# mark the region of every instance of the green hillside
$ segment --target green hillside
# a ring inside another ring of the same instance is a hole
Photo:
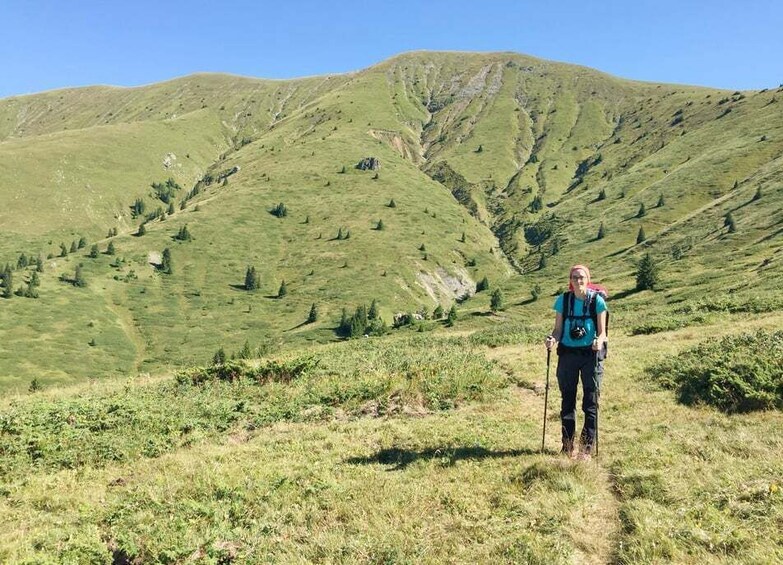
[[[266,348],[334,340],[341,311],[377,300],[387,325],[395,313],[446,308],[468,297],[483,276],[522,303],[537,283],[546,294],[558,290],[567,264],[586,261],[618,293],[632,288],[635,265],[643,253],[651,252],[667,272],[662,282],[666,303],[724,290],[767,297],[780,273],[782,116],[775,91],[735,93],[700,88],[632,82],[587,69],[513,54],[409,53],[356,73],[285,81],[269,81],[218,75],[199,75],[132,89],[101,87],[56,91],[0,101],[0,223],[0,263],[14,266],[12,291],[24,286],[33,268],[20,266],[20,255],[44,260],[39,298],[8,298],[0,311],[0,336],[9,347],[0,360],[2,387],[24,387],[32,378],[68,380],[159,370],[206,361],[219,346],[236,351],[245,343]],[[160,200],[150,186],[170,178],[181,188]],[[465,312],[486,310],[489,299],[480,294],[459,306]],[[165,247],[171,250],[175,271],[164,275],[156,265]],[[242,290],[249,265],[261,275],[258,291]],[[81,263],[87,286],[80,289],[58,279],[71,277]],[[380,161],[380,170],[358,170],[355,165],[368,156]],[[111,239],[117,254],[88,257],[92,244],[104,252]],[[61,258],[61,244],[68,248],[82,237],[88,245]],[[617,305],[631,309],[645,296],[631,294]],[[318,322],[304,325],[312,303],[320,310]],[[189,242],[172,239],[184,225],[193,236]],[[146,236],[136,236],[139,224],[158,209],[158,215],[145,223]],[[288,214],[280,219],[269,212],[282,202]],[[136,216],[130,206],[141,198],[145,212]],[[735,224],[733,234],[723,225],[729,211]],[[527,305],[527,316],[538,316],[537,305]],[[288,294],[276,298],[284,280]],[[54,348],[62,358],[42,354]],[[636,244],[641,227],[647,240]],[[27,330],[44,337],[30,341]]]
[[[741,92],[634,82],[580,67],[513,54],[414,52],[355,73],[282,81],[202,74],[144,87],[71,89],[0,100],[0,516],[0,563],[770,563],[783,561],[779,532],[783,517],[781,314],[783,238],[783,89]],[[611,292],[610,352],[601,396],[599,454],[589,463],[558,456],[559,393],[541,341],[552,328],[552,303],[576,263],[586,263]],[[636,290],[637,265],[648,253],[660,276],[654,289]],[[545,397],[549,400],[543,453],[541,447]]]

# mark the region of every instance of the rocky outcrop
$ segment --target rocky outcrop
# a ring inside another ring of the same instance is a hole
[[[363,170],[371,170],[376,171],[380,169],[381,165],[380,160],[375,157],[366,157],[359,162],[355,167],[356,169]]]

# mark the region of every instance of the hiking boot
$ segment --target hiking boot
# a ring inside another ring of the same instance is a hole
[[[574,447],[573,441],[563,440],[562,444],[561,453],[570,457],[573,457]]]
[[[579,461],[583,461],[587,462],[591,460],[592,454],[592,445],[583,445],[578,451],[575,456],[575,459]]]

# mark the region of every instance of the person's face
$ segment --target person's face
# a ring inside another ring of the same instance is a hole
[[[581,269],[577,269],[571,273],[571,281],[575,290],[582,292],[586,292],[588,282],[587,275],[585,271]]]

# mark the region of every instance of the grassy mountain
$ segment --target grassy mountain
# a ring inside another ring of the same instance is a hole
[[[578,261],[592,264],[599,277],[619,292],[632,287],[636,261],[649,251],[663,264],[666,303],[723,290],[765,296],[775,289],[781,250],[781,155],[783,155],[783,116],[774,91],[734,92],[626,81],[583,68],[503,52],[502,54],[408,53],[357,73],[276,82],[207,74],[132,89],[89,87],[0,100],[0,264],[10,263],[15,269],[12,290],[24,286],[33,268],[18,268],[20,254],[45,260],[38,299],[9,298],[0,310],[0,336],[10,346],[0,359],[3,387],[23,387],[32,379],[68,380],[157,370],[206,360],[219,345],[235,351],[246,341],[264,347],[329,340],[344,307],[350,311],[377,298],[385,321],[396,312],[447,307],[470,292],[484,275],[522,301],[537,283],[548,293],[560,288],[566,265]],[[175,269],[170,276],[155,268],[164,249],[170,248]],[[242,289],[248,265],[260,274],[260,290]],[[171,178],[179,186],[171,195],[156,195],[151,185]],[[361,159],[376,157],[382,167],[376,171],[355,169]],[[60,258],[62,244],[68,249],[82,237],[89,245]],[[465,311],[486,309],[482,296],[462,304]],[[68,284],[81,263],[86,287]],[[146,236],[134,236],[145,215],[166,212],[145,223]],[[311,304],[318,304],[319,321],[304,325]],[[185,242],[172,239],[186,225],[194,239]],[[651,300],[644,295],[630,295],[620,307]],[[288,213],[280,219],[269,211],[282,202]],[[131,208],[138,199],[146,211],[136,216]],[[730,212],[735,226],[730,234],[725,219]],[[103,254],[111,240],[117,255]],[[276,298],[284,280],[289,294]],[[93,244],[103,253],[88,257]],[[647,240],[637,245],[640,228]]]
[[[763,563],[783,561],[778,531],[783,515],[780,366],[783,122],[779,91],[737,92],[626,81],[588,69],[513,54],[409,53],[356,73],[281,82],[202,74],[139,88],[84,88],[0,100],[0,268],[9,263],[0,303],[0,510],[5,522],[0,538],[1,562],[234,562]],[[602,387],[598,457],[585,464],[558,456],[558,397],[541,343],[552,324],[552,298],[565,287],[568,265],[586,262],[611,292],[610,354]],[[380,338],[341,341],[335,332],[342,314],[374,301],[387,325],[395,313],[457,306],[457,321],[420,320]],[[635,291],[636,264],[648,252],[660,269],[655,290]],[[547,377],[551,385],[544,452],[541,428]],[[505,308],[491,313],[489,293],[502,290]],[[218,347],[238,360],[209,363]],[[369,156],[381,164],[374,171],[355,168]],[[473,292],[485,276],[490,289]]]

